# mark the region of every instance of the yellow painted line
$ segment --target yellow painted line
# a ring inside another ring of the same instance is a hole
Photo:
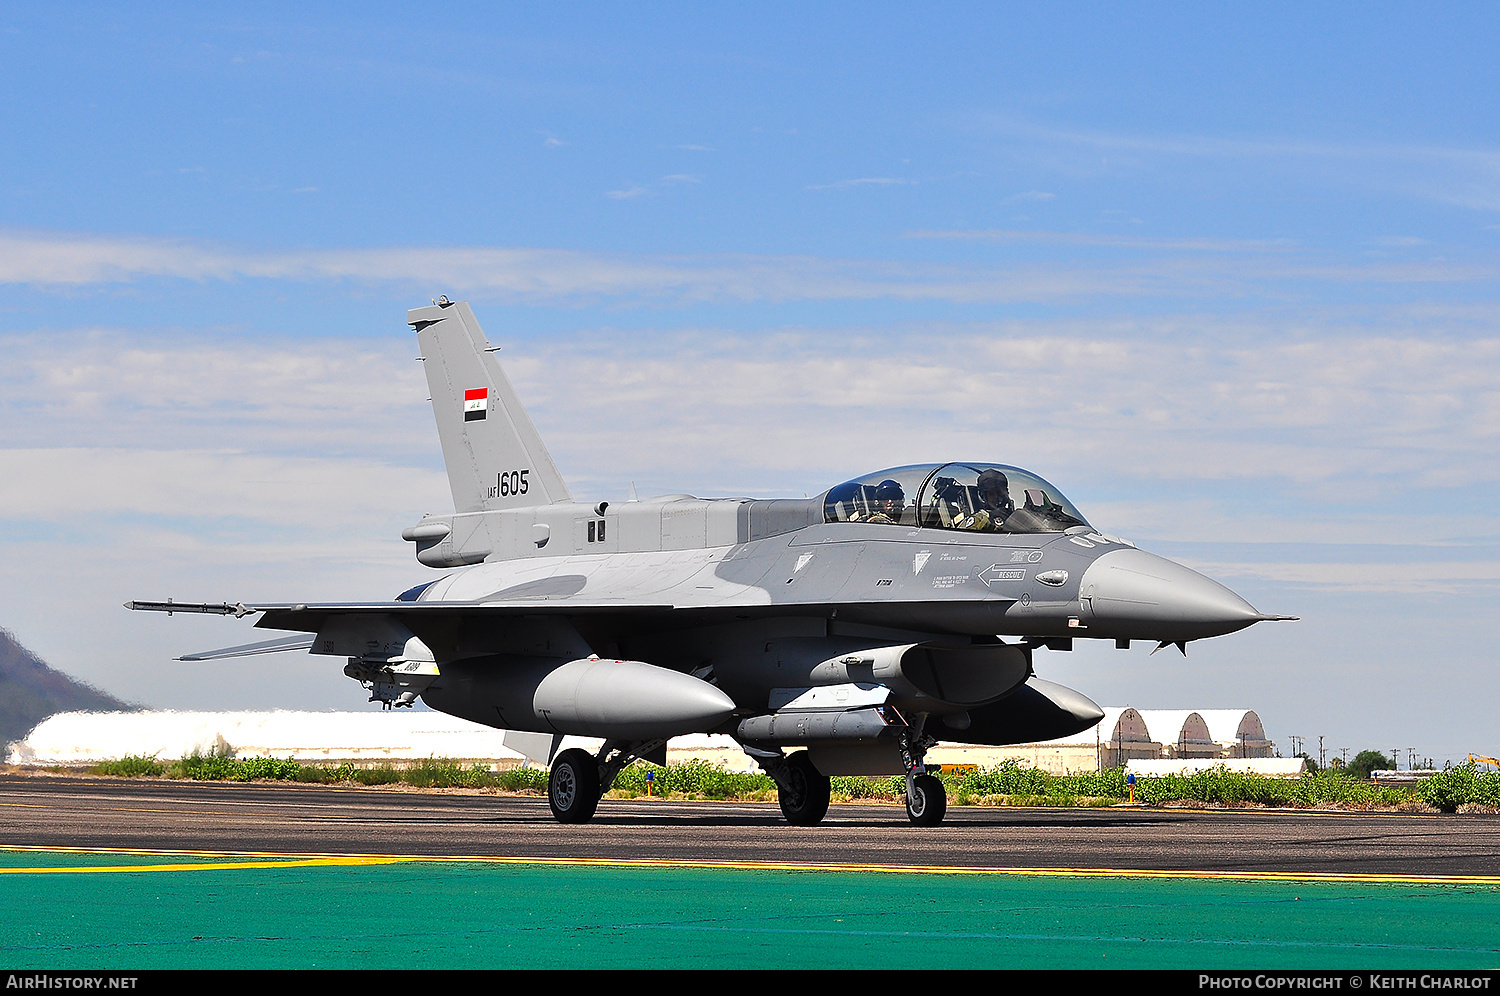
[[[227,850],[188,850],[177,848],[172,849],[47,845],[0,845],[0,852],[102,855],[256,859],[265,860],[374,860],[390,862],[434,860],[423,856],[401,855],[357,854],[339,852],[283,852]]]
[[[119,812],[182,815],[238,816],[244,814],[244,810],[208,811],[174,808],[170,809],[135,807],[90,807],[8,803],[0,803],[0,805],[18,808],[53,809],[65,809],[73,811],[96,813],[101,812]]]
[[[69,871],[124,870],[198,870],[206,868],[349,866],[405,863],[478,863],[482,864],[677,869],[821,872],[876,872],[892,874],[918,874],[1077,878],[1130,878],[1264,882],[1500,886],[1500,875],[1454,875],[1190,870],[894,864],[645,858],[599,858],[532,856],[454,855],[395,855],[328,853],[287,853],[252,851],[191,851],[159,849],[0,845],[0,852],[189,857],[245,859],[221,864],[154,865],[59,869]],[[39,872],[43,869],[0,869],[0,872]]]
[[[183,815],[229,817],[238,817],[262,815],[280,815],[262,813],[255,810],[248,803],[244,809],[221,810],[167,809],[135,807],[94,807],[86,809],[82,807],[66,807],[51,805],[6,803],[0,803],[0,807],[6,807],[44,809],[65,809],[76,812],[99,813],[136,813],[170,815],[177,816]],[[315,811],[313,815],[320,819],[342,819],[353,818],[348,815]],[[317,808],[310,806],[302,806],[303,811]]]
[[[48,868],[34,867],[0,867],[0,875],[13,874],[63,874],[130,873],[219,870],[286,868],[330,866],[360,866],[393,864],[409,860],[404,857],[358,857],[293,859],[277,861],[238,861],[209,863],[55,867]]]
[[[1073,868],[868,864],[819,862],[729,861],[642,858],[638,859],[525,857],[451,856],[439,858],[424,856],[413,860],[430,861],[457,861],[503,864],[527,864],[651,868],[846,872],[873,872],[903,874],[969,875],[1086,878],[1131,878],[1289,882],[1320,882],[1390,884],[1459,884],[1500,886],[1500,876],[1463,876],[1227,871],[1093,868]]]

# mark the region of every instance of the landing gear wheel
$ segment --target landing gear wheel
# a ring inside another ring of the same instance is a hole
[[[588,821],[595,813],[601,793],[597,761],[588,752],[576,748],[563,751],[553,762],[548,783],[548,799],[554,817],[561,823],[582,823]]]
[[[937,777],[925,774],[916,776],[912,782],[912,788],[906,799],[906,809],[909,820],[916,826],[936,826],[942,821],[946,813],[946,790],[943,784]]]
[[[778,788],[778,799],[782,812],[789,823],[798,826],[810,826],[821,822],[826,814],[830,801],[831,779],[817,771],[811,761],[807,751],[798,751],[787,758],[787,774],[788,786]]]

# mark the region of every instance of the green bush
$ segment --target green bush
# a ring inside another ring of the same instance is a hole
[[[1152,805],[1175,801],[1194,801],[1223,804],[1248,803],[1269,806],[1312,806],[1337,803],[1361,805],[1396,805],[1413,800],[1416,796],[1412,789],[1376,786],[1331,769],[1305,774],[1297,779],[1280,779],[1242,772],[1232,772],[1221,766],[1190,774],[1137,778],[1136,800]]]
[[[1174,801],[1198,801],[1210,803],[1252,802],[1267,805],[1285,805],[1291,798],[1288,782],[1237,772],[1230,772],[1221,766],[1184,775],[1178,774],[1138,778],[1135,793],[1136,800],[1153,805]]]
[[[352,780],[355,770],[352,764],[346,763],[333,767],[310,765],[301,765],[291,779],[301,783],[332,784]]]
[[[1471,762],[1434,775],[1415,788],[1378,786],[1331,768],[1290,780],[1229,771],[1222,766],[1190,774],[1137,778],[1135,798],[1149,805],[1183,801],[1217,804],[1249,803],[1269,806],[1366,805],[1393,806],[1419,801],[1449,813],[1469,803],[1500,807],[1500,773],[1479,773]],[[264,757],[236,760],[226,745],[206,754],[198,752],[169,764],[148,757],[130,756],[91,767],[91,773],[129,777],[157,775],[198,780],[284,780],[314,783],[356,782],[367,786],[404,782],[419,787],[458,787],[545,792],[550,773],[544,768],[515,768],[499,772],[446,759],[429,758],[402,769],[388,763],[373,768],[303,765],[291,760]],[[1128,797],[1123,769],[1061,777],[1011,761],[966,773],[939,772],[952,803],[1052,806],[1099,805]],[[644,795],[647,771],[652,772],[654,794],[721,800],[774,798],[775,783],[765,774],[730,772],[700,759],[664,767],[638,762],[623,769],[612,787],[623,796]],[[905,793],[905,777],[836,776],[831,790],[838,799],[899,801]]]
[[[402,772],[388,763],[370,768],[355,768],[351,770],[349,780],[365,785],[381,785],[398,783],[402,781]]]
[[[1012,799],[1045,800],[1028,804],[1075,806],[1079,798],[1100,799],[1125,799],[1128,793],[1122,769],[1063,776],[1053,775],[1039,769],[1022,767],[1016,760],[1008,760],[993,768],[981,769],[961,775],[945,773],[941,776],[957,803],[962,804],[972,797],[1004,796]]]
[[[833,776],[832,781],[832,793],[836,796],[842,796],[852,800],[900,800],[905,790],[904,776],[895,776],[876,778],[865,776]]]
[[[1082,797],[1125,799],[1129,796],[1123,767],[1101,771],[1060,777],[1054,780],[1071,793]]]
[[[1500,806],[1500,772],[1479,773],[1473,762],[1467,762],[1428,777],[1416,789],[1424,802],[1445,812],[1454,812],[1461,805],[1473,803],[1491,806]]]
[[[246,780],[239,776],[238,762],[232,757],[218,751],[205,755],[195,750],[191,755],[184,757],[173,764],[167,772],[168,777],[198,780]]]
[[[1021,795],[1045,797],[1051,793],[1055,776],[1036,768],[1022,768],[1016,760],[1006,760],[993,769],[982,769],[966,774],[959,782],[963,789],[977,795],[1001,795],[1014,796]]]
[[[512,768],[492,775],[494,787],[506,791],[546,791],[550,774],[547,768]]]
[[[127,755],[117,760],[102,762],[93,766],[89,770],[91,774],[125,777],[160,776],[167,770],[167,765],[154,757]]]
[[[403,782],[419,787],[443,787],[496,788],[507,791],[546,790],[548,769],[520,768],[494,773],[479,764],[466,766],[448,759],[430,758],[401,769],[388,763],[371,768],[359,768],[347,762],[335,766],[305,765],[293,760],[257,756],[243,760],[236,760],[228,747],[221,747],[207,754],[198,751],[169,764],[150,757],[128,756],[117,761],[102,762],[91,767],[90,773],[122,777],[161,776],[208,781],[278,780],[320,784],[351,782],[366,785],[382,785]]]
[[[303,765],[290,759],[278,759],[266,757],[255,757],[237,763],[236,780],[252,780],[256,779],[273,780],[295,780]]]
[[[453,761],[430,758],[409,766],[402,774],[402,781],[417,787],[460,787],[477,788],[486,787],[491,783],[490,774],[486,767],[475,765],[465,768]]]
[[[644,795],[646,790],[646,772],[652,772],[654,795],[678,794],[718,800],[741,798],[774,790],[774,782],[765,774],[730,772],[702,760],[693,760],[664,767],[638,762],[624,768],[616,778],[613,789],[627,795]]]

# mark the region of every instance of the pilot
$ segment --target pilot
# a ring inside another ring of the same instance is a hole
[[[1002,472],[994,469],[988,469],[980,473],[977,483],[979,508],[956,523],[955,528],[974,531],[1000,532],[1005,521],[1016,508],[1009,496],[1008,480]]]
[[[875,502],[873,510],[865,521],[873,523],[896,524],[900,521],[905,506],[904,491],[896,480],[887,479],[878,485],[875,492]]]

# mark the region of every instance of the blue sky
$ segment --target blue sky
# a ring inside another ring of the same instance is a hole
[[[0,515],[15,538],[0,559],[0,622],[57,665],[123,696],[167,707],[359,707],[359,690],[333,667],[300,659],[208,673],[166,659],[242,636],[222,621],[136,618],[117,608],[127,597],[383,597],[423,578],[398,530],[449,502],[404,311],[441,293],[471,300],[577,495],[619,499],[633,480],[643,493],[801,495],[882,466],[966,456],[1026,465],[1059,484],[1096,524],[1223,579],[1263,609],[1305,619],[1192,646],[1190,658],[1086,648],[1038,665],[1108,705],[1257,708],[1270,730],[1352,747],[1414,745],[1428,757],[1499,751],[1492,623],[1500,572],[1495,490],[1500,474],[1500,146],[1495,13],[1485,6],[1335,5],[943,6],[568,7],[67,6],[14,5],[0,18]]]

